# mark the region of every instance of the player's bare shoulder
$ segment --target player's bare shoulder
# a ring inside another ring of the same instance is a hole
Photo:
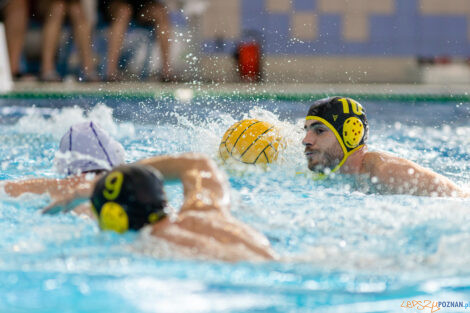
[[[381,165],[383,165],[389,161],[389,160],[394,157],[390,154],[384,152],[378,151],[367,151],[364,155],[362,163],[362,168],[361,172],[366,173],[372,174],[378,170],[380,169]]]

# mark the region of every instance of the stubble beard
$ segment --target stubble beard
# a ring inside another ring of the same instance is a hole
[[[308,167],[311,171],[319,173],[324,173],[333,170],[341,161],[343,157],[343,152],[333,148],[328,149],[328,150],[321,152],[317,150],[308,150],[314,153],[314,158],[308,159]]]

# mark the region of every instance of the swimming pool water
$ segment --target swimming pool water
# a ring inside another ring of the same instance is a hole
[[[340,177],[318,182],[294,173],[307,169],[301,146],[303,117],[309,104],[277,101],[239,102],[216,98],[189,103],[167,102],[125,102],[118,99],[93,99],[95,107],[71,100],[66,103],[42,100],[29,100],[21,103],[3,100],[0,110],[0,180],[17,179],[27,176],[56,177],[52,162],[60,137],[71,124],[88,119],[98,122],[125,146],[129,162],[152,155],[190,151],[203,152],[216,159],[219,140],[229,126],[241,117],[257,117],[278,124],[289,143],[278,164],[271,165],[267,171],[249,170],[243,173],[226,168],[232,188],[233,214],[265,234],[283,261],[264,264],[211,262],[176,258],[162,247],[145,244],[145,236],[137,234],[120,235],[100,232],[93,221],[72,215],[42,216],[38,210],[49,202],[47,196],[26,195],[16,200],[0,194],[0,312],[352,312],[384,312],[411,311],[401,307],[403,300],[470,301],[470,200],[369,194],[357,189],[350,177]],[[406,103],[381,101],[376,103],[364,102],[370,122],[370,145],[371,149],[386,150],[417,162],[449,177],[466,188],[470,188],[470,105],[457,103]],[[172,206],[181,205],[181,185],[174,183],[166,186]],[[464,310],[442,308],[443,313]]]

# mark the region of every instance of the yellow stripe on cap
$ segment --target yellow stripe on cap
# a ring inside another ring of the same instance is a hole
[[[332,173],[337,171],[346,161],[348,157],[360,148],[364,146],[365,145],[360,145],[355,148],[349,152],[348,152],[346,147],[341,137],[338,132],[333,126],[333,125],[326,120],[318,116],[308,116],[307,115],[306,120],[314,120],[318,121],[322,123],[326,126],[333,132],[339,143],[342,149],[344,154],[343,158],[337,166],[331,171]]]

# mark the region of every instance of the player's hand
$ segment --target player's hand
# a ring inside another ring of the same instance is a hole
[[[42,212],[44,214],[56,214],[60,212],[68,212],[72,210],[76,207],[88,201],[92,191],[92,187],[88,184],[84,184],[72,190],[67,190],[60,194],[54,197],[52,203],[43,209]]]
[[[66,213],[83,204],[89,201],[88,197],[84,198],[80,197],[79,198],[65,199],[67,198],[58,199],[54,201],[48,206],[46,207],[42,210],[42,214],[56,214],[62,212]]]

